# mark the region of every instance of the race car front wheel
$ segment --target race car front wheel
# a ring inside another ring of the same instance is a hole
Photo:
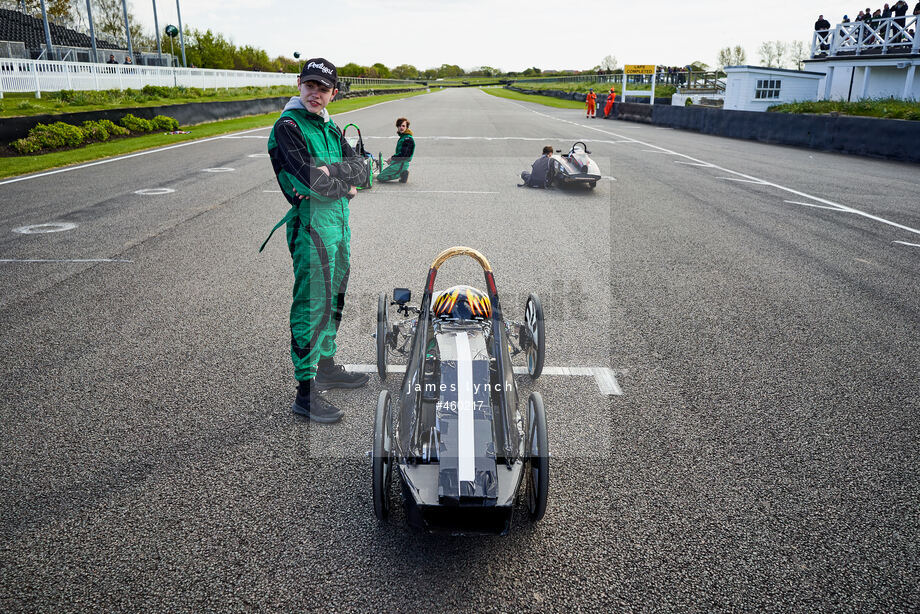
[[[378,298],[376,337],[376,352],[377,368],[381,381],[385,381],[387,374],[388,345],[388,334],[390,329],[388,315],[388,301],[386,293],[381,293]]]
[[[529,455],[526,478],[528,513],[533,522],[539,521],[544,515],[546,510],[549,484],[549,454],[545,415],[542,397],[539,392],[532,392],[528,400],[528,451]]]
[[[531,293],[526,301],[524,316],[527,339],[526,355],[528,372],[532,379],[536,380],[541,375],[544,364],[545,356],[544,317],[541,302],[536,294]]]
[[[373,439],[372,466],[373,503],[375,516],[380,520],[385,520],[388,516],[390,509],[390,497],[392,477],[393,457],[390,428],[391,422],[391,409],[390,394],[387,389],[380,393],[376,410]]]

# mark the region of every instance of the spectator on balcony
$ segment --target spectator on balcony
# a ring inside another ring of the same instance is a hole
[[[897,40],[903,40],[903,30],[905,23],[905,17],[908,7],[906,0],[900,0],[891,8],[895,16],[894,22],[898,27],[892,29],[895,35],[894,38]]]
[[[125,56],[124,63],[126,65],[131,65],[133,64],[132,60],[130,56]]]
[[[912,15],[920,15],[920,2],[919,0],[914,8]]]
[[[115,54],[110,54],[107,64],[116,64],[118,63],[114,55]]]
[[[890,18],[892,14],[892,11],[888,3],[885,3],[882,11],[881,16],[884,19]]]
[[[849,23],[851,22],[848,16],[849,15],[844,15],[842,19],[842,23]]]
[[[816,33],[818,33],[818,40],[822,41],[819,48],[823,51],[827,51],[830,45],[826,42],[829,40],[829,32],[831,25],[824,17],[822,13],[814,24]]]

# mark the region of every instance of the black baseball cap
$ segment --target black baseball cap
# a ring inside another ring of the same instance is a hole
[[[337,81],[337,70],[334,64],[323,58],[313,58],[305,61],[300,75],[301,81],[306,81],[311,80],[319,82],[328,87],[335,88]]]

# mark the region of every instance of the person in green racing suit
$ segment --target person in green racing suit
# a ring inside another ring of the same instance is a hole
[[[367,180],[368,167],[347,143],[325,108],[336,94],[337,71],[334,65],[323,57],[306,61],[297,82],[300,95],[291,98],[272,130],[268,143],[268,151],[279,186],[292,207],[271,233],[286,224],[288,246],[293,260],[294,277],[293,298],[290,312],[291,352],[298,389],[291,411],[319,422],[337,422],[345,414],[320,395],[320,391],[332,388],[355,388],[365,385],[369,379],[366,374],[350,373],[334,362],[337,331],[341,320],[349,274],[350,256],[349,200],[357,194],[356,187]]]
[[[397,134],[399,138],[394,156],[387,161],[389,165],[381,171],[377,178],[380,181],[392,181],[398,179],[400,183],[405,183],[408,178],[408,167],[414,153],[415,145],[412,132],[409,128],[410,123],[408,119],[400,117],[396,121]]]

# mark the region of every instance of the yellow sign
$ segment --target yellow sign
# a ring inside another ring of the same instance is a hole
[[[629,75],[632,74],[646,74],[650,75],[655,73],[655,65],[625,65],[624,70],[625,74]]]

